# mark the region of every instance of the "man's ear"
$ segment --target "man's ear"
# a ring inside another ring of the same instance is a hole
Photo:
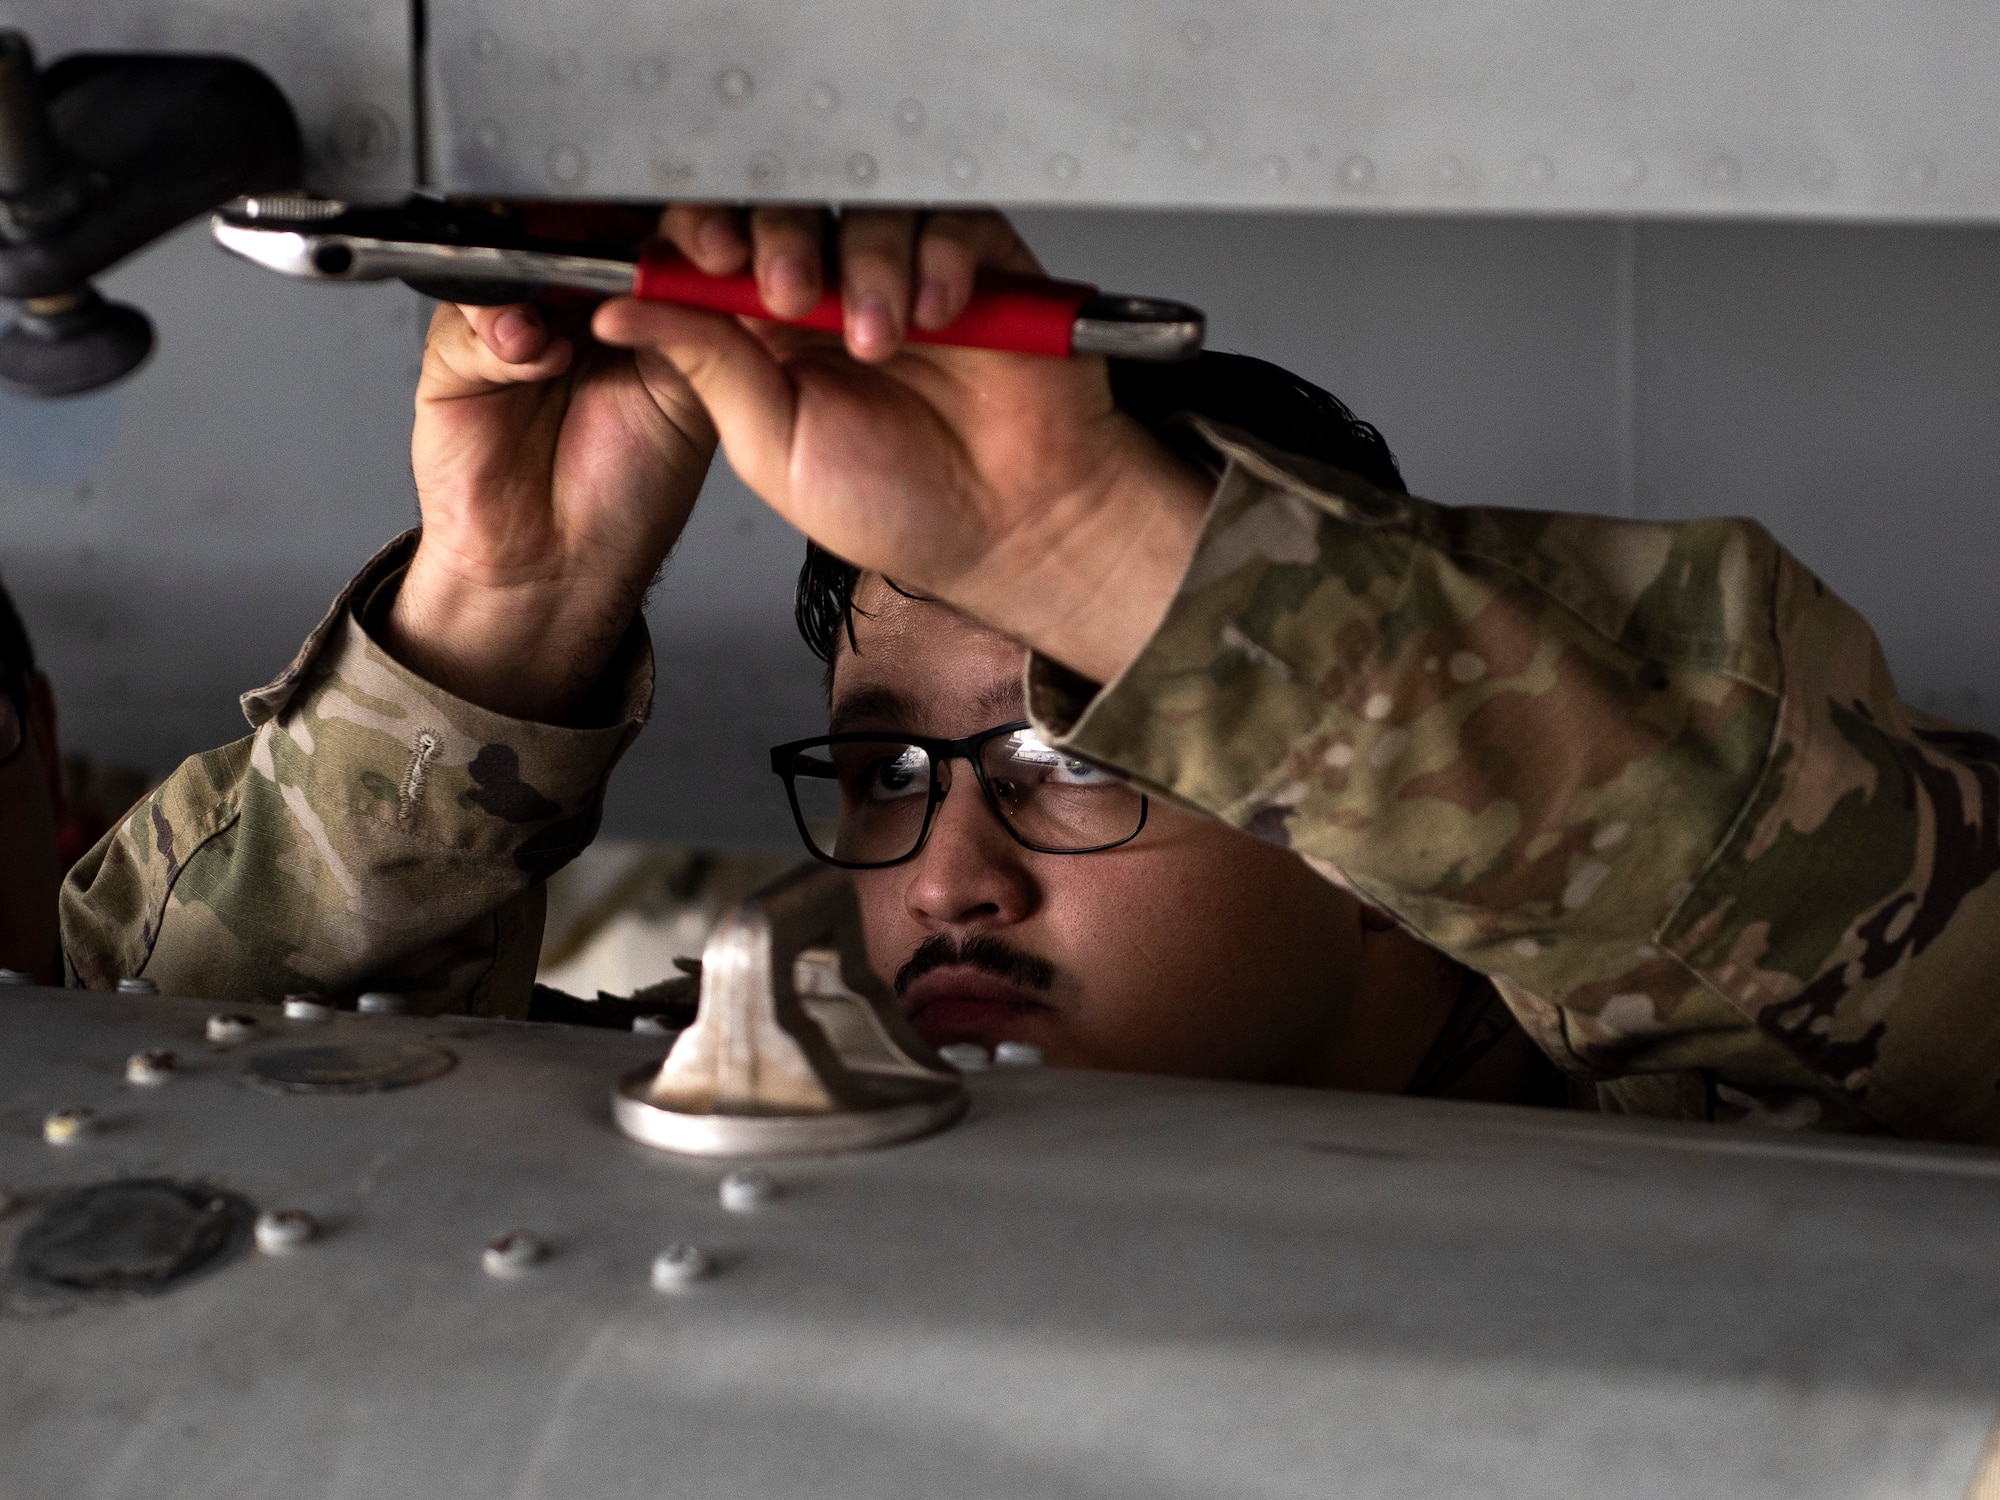
[[[47,675],[39,670],[30,675],[27,731],[42,764],[52,807],[59,823],[66,817],[67,811],[57,730],[57,710],[52,685]]]

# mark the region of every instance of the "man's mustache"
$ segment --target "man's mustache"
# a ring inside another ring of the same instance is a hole
[[[935,934],[924,940],[895,974],[892,987],[900,998],[918,978],[937,968],[959,965],[975,968],[1028,989],[1046,991],[1054,985],[1055,969],[1049,962],[1017,948],[990,934],[976,934],[959,942],[944,934]]]

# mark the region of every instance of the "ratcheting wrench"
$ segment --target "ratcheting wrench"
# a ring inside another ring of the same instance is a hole
[[[368,281],[398,278],[439,299],[492,304],[527,300],[543,288],[558,287],[686,305],[835,332],[844,326],[839,292],[830,290],[802,319],[778,320],[764,305],[751,275],[708,276],[651,233],[650,218],[628,209],[530,205],[514,210],[417,199],[394,208],[351,208],[337,201],[295,197],[241,199],[215,214],[210,224],[215,241],[236,254],[282,274],[322,281]],[[907,330],[910,342],[1048,355],[1098,354],[1127,359],[1172,361],[1199,354],[1206,328],[1199,309],[1160,299],[1106,294],[1087,284],[983,270],[965,311],[941,331]]]

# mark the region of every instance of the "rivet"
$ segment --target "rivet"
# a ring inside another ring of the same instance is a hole
[[[969,155],[961,154],[953,156],[949,164],[949,173],[957,182],[970,183],[978,176],[979,168],[978,161]]]
[[[332,125],[331,138],[334,154],[341,162],[360,167],[379,165],[389,157],[397,139],[396,126],[386,113],[374,106],[357,104],[346,107],[337,113]]]
[[[286,1019],[303,1022],[324,1022],[333,1019],[334,1009],[313,992],[285,995],[283,1002],[283,1013]]]
[[[145,977],[128,977],[117,980],[116,992],[123,994],[154,995],[159,994],[159,987],[156,981]]]
[[[1456,155],[1447,154],[1438,159],[1432,171],[1432,178],[1437,186],[1448,189],[1463,186],[1468,175],[1464,161]]]
[[[939,1056],[948,1064],[961,1072],[975,1072],[987,1070],[991,1063],[991,1058],[986,1048],[978,1043],[963,1042],[950,1044],[939,1049]]]
[[[504,138],[502,128],[497,122],[490,120],[483,120],[474,125],[471,133],[474,144],[482,150],[490,153],[498,150]]]
[[[654,1258],[651,1269],[651,1285],[659,1292],[674,1292],[682,1290],[707,1276],[713,1267],[711,1257],[700,1246],[677,1242],[662,1249]]]
[[[491,30],[479,30],[474,33],[470,42],[470,49],[475,57],[484,60],[493,57],[501,49],[498,37]]]
[[[754,91],[754,81],[747,72],[739,68],[730,68],[721,72],[716,79],[717,91],[724,101],[733,104],[740,104],[748,100]]]
[[[1260,157],[1256,165],[1256,170],[1267,182],[1278,183],[1285,181],[1289,175],[1289,164],[1283,156],[1272,154]]]
[[[405,997],[399,993],[382,991],[369,991],[359,995],[356,1009],[363,1014],[405,1014],[409,1008]]]
[[[665,1035],[677,1035],[679,1029],[669,1024],[665,1017],[658,1015],[638,1015],[633,1017],[630,1028],[634,1034],[654,1036]]]
[[[579,54],[573,49],[563,49],[554,54],[549,62],[549,72],[557,83],[566,83],[575,78],[581,70],[581,60]]]
[[[1825,190],[1832,188],[1838,181],[1838,170],[1834,163],[1825,157],[1814,157],[1807,162],[1802,172],[1803,181],[1810,189]]]
[[[43,1137],[49,1144],[72,1144],[95,1127],[96,1112],[87,1106],[71,1106],[52,1111],[45,1119],[43,1125]]]
[[[1732,187],[1739,182],[1742,174],[1741,164],[1732,156],[1722,154],[1711,158],[1704,167],[1704,179],[1711,187],[1720,188]]]
[[[149,1050],[135,1053],[128,1057],[125,1068],[125,1077],[128,1083],[143,1086],[157,1086],[168,1082],[177,1070],[178,1062],[176,1054],[170,1050]]]
[[[661,156],[655,156],[649,160],[648,168],[650,176],[659,185],[665,188],[680,188],[693,181],[696,174],[695,165],[689,161]]]
[[[1211,44],[1214,38],[1213,28],[1207,21],[1200,19],[1191,19],[1183,23],[1180,29],[1180,37],[1184,45],[1195,51],[1203,50]]]
[[[547,166],[550,177],[560,185],[574,185],[583,179],[587,171],[587,160],[583,152],[575,145],[564,143],[552,147],[547,157]]]
[[[814,85],[808,96],[810,107],[816,112],[823,115],[830,115],[838,109],[840,102],[840,96],[837,90],[830,85],[822,82]]]
[[[847,159],[845,166],[847,177],[856,184],[865,185],[873,182],[878,174],[878,164],[873,156],[865,152],[856,152]]]
[[[775,154],[768,152],[760,152],[752,155],[746,164],[746,174],[752,186],[761,189],[775,188],[781,181],[783,176],[783,164]]]
[[[1904,166],[1902,175],[1905,185],[1913,190],[1924,191],[1934,186],[1938,176],[1938,169],[1934,162],[1924,157],[1913,157]]]
[[[914,135],[920,132],[926,122],[927,116],[923,103],[913,98],[903,100],[897,105],[894,113],[895,123],[898,129],[906,134]]]
[[[1546,187],[1554,182],[1556,175],[1556,167],[1551,159],[1542,155],[1533,155],[1524,160],[1520,169],[1520,175],[1523,182],[1532,187]]]
[[[719,1186],[719,1197],[722,1207],[731,1212],[753,1212],[768,1205],[778,1194],[777,1185],[768,1173],[754,1168],[739,1168],[724,1175]]]
[[[666,60],[658,58],[642,58],[633,67],[634,82],[642,89],[656,89],[665,84],[668,79],[670,70]]]
[[[1018,1041],[1001,1041],[995,1049],[993,1059],[996,1065],[1003,1067],[1038,1067],[1044,1063],[1043,1049],[1035,1044]]]
[[[1628,156],[1615,163],[1613,169],[1613,179],[1619,186],[1630,189],[1642,185],[1647,175],[1647,167],[1643,159]]]
[[[1346,157],[1341,163],[1338,170],[1339,179],[1344,186],[1352,190],[1365,190],[1374,184],[1376,176],[1375,164],[1367,156],[1357,154]]]
[[[30,986],[34,984],[34,976],[26,971],[10,968],[0,968],[0,985],[11,986]]]
[[[1057,153],[1048,158],[1046,169],[1049,176],[1057,182],[1067,184],[1075,181],[1080,176],[1081,166],[1075,157],[1067,153]]]
[[[535,1267],[545,1256],[545,1248],[540,1240],[528,1231],[519,1229],[510,1231],[489,1242],[482,1252],[481,1266],[488,1275],[503,1279],[519,1277]]]
[[[1198,158],[1206,155],[1211,149],[1212,139],[1206,130],[1198,126],[1192,126],[1183,131],[1181,138],[1182,150],[1190,157]]]
[[[239,1014],[219,1014],[210,1015],[206,1022],[205,1033],[207,1040],[213,1043],[228,1045],[242,1042],[253,1036],[257,1023],[253,1017]]]
[[[1119,121],[1113,129],[1112,136],[1114,143],[1120,148],[1128,151],[1136,148],[1141,138],[1141,133],[1137,123],[1128,119]]]
[[[282,1255],[303,1245],[315,1237],[318,1227],[314,1218],[305,1211],[294,1209],[261,1212],[255,1222],[254,1235],[258,1250],[269,1255]]]

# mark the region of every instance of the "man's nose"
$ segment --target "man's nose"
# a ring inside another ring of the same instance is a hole
[[[932,929],[954,926],[1000,927],[1021,921],[1033,912],[1039,900],[1038,884],[1023,857],[1027,852],[1011,838],[985,799],[972,770],[955,766],[951,784],[935,815],[928,840],[915,861],[906,894],[906,907],[919,922]]]

